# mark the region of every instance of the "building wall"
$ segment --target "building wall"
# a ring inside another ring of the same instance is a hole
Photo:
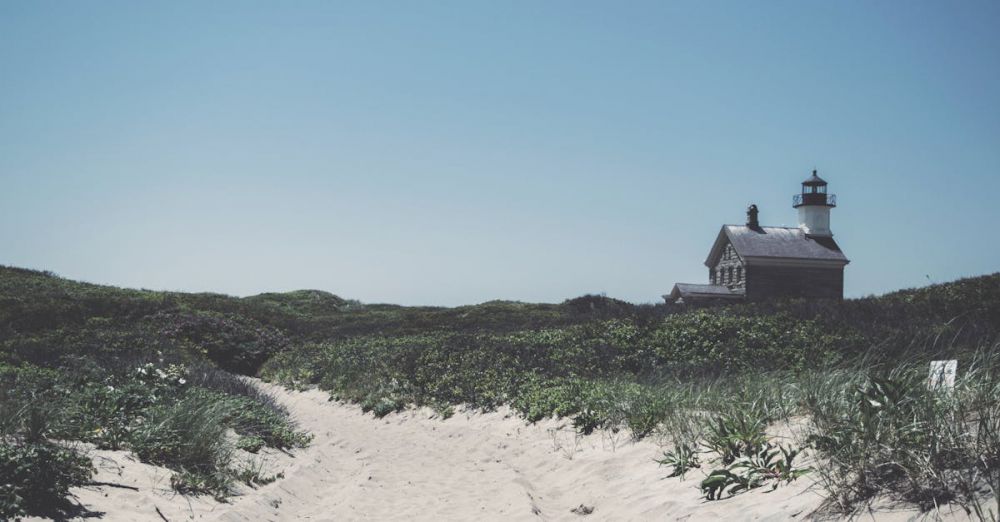
[[[747,275],[746,284],[746,296],[748,300],[757,300],[775,297],[798,297],[843,299],[843,268],[820,268],[785,266],[769,266],[751,265],[746,268]]]
[[[715,267],[710,268],[709,279],[712,284],[723,285],[728,287],[733,290],[744,291],[746,282],[746,270],[743,262],[734,249],[731,244],[727,244]]]

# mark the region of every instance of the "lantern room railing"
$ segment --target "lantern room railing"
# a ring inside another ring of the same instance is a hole
[[[836,194],[812,193],[805,193],[803,194],[795,194],[793,197],[793,207],[798,207],[804,205],[823,205],[831,207],[836,207]]]

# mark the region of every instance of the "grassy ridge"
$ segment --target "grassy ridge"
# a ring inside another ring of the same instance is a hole
[[[284,329],[296,320],[267,304],[247,304],[238,299],[210,294],[184,294],[119,289],[70,281],[42,272],[0,267],[0,477],[0,519],[36,514],[58,517],[76,513],[66,498],[69,487],[89,482],[92,470],[89,460],[72,450],[67,441],[87,442],[99,448],[129,450],[141,460],[175,469],[171,482],[177,490],[225,497],[237,480],[250,483],[268,480],[233,456],[235,451],[257,452],[263,447],[287,448],[305,445],[309,436],[296,430],[284,409],[241,379],[236,373],[251,373],[272,353],[290,345]]]
[[[820,473],[832,506],[845,511],[880,495],[890,495],[927,507],[952,500],[987,518],[982,499],[996,494],[999,439],[992,424],[1000,398],[1000,362],[995,355],[1000,327],[1000,274],[882,296],[839,302],[784,301],[685,311],[664,307],[636,306],[592,296],[557,305],[562,316],[540,327],[521,329],[495,321],[479,329],[430,328],[418,333],[382,332],[298,344],[270,359],[261,369],[264,376],[293,386],[317,385],[380,416],[411,404],[428,405],[447,413],[458,403],[488,408],[508,403],[532,421],[551,415],[569,416],[582,433],[601,428],[641,438],[657,432],[674,445],[662,461],[679,474],[709,458],[717,467],[703,485],[707,499],[793,479],[803,472],[792,465],[801,448],[782,448],[764,437],[765,427],[779,420],[803,416],[811,436],[802,442],[822,456]],[[955,394],[929,393],[924,383],[928,359],[957,358],[964,373]],[[905,435],[886,437],[899,429]]]
[[[713,377],[754,374],[764,371],[797,371],[848,364],[866,356],[873,366],[895,364],[904,359],[956,358],[966,361],[979,349],[993,342],[1000,331],[1000,274],[882,296],[839,302],[791,301],[683,311],[661,306],[638,306],[592,296],[531,310],[546,319],[531,322],[511,313],[501,314],[483,307],[476,316],[492,315],[492,321],[477,320],[478,329],[462,328],[450,316],[434,315],[422,331],[407,334],[410,328],[301,342],[270,359],[263,368],[263,375],[290,384],[317,384],[345,397],[365,403],[470,404],[488,407],[516,400],[524,390],[536,390],[539,382],[559,384],[568,380],[623,379],[643,383],[696,376]]]
[[[0,516],[39,510],[64,497],[68,486],[86,480],[89,465],[52,440],[81,440],[103,447],[128,449],[144,460],[174,468],[177,489],[225,495],[233,480],[263,481],[231,466],[232,451],[301,445],[307,440],[288,421],[286,412],[236,376],[261,375],[294,386],[317,385],[380,415],[414,404],[430,405],[447,414],[459,402],[487,408],[508,403],[532,421],[550,415],[569,416],[582,433],[601,428],[639,438],[655,434],[673,442],[662,462],[680,475],[693,466],[718,465],[704,491],[711,498],[798,476],[794,463],[799,448],[777,447],[762,434],[768,424],[794,416],[806,416],[813,437],[806,443],[828,463],[820,472],[833,503],[843,510],[887,491],[917,503],[956,500],[974,508],[996,470],[990,424],[935,439],[943,419],[970,419],[958,425],[998,418],[986,405],[1000,403],[995,352],[1000,325],[1000,274],[875,297],[837,302],[786,301],[701,309],[632,304],[600,296],[584,296],[555,305],[497,301],[454,308],[362,304],[316,290],[246,297],[121,289],[66,280],[44,272],[0,267],[0,468],[18,480],[0,489]],[[925,394],[918,379],[931,358],[958,358],[963,372],[961,392],[943,397]],[[869,431],[903,428],[920,435],[890,441],[848,431],[864,410]],[[41,488],[31,469],[63,470],[62,478]],[[893,405],[875,411],[859,406],[872,401]],[[879,451],[889,443],[904,448],[906,453]],[[238,434],[234,441],[223,436],[231,429]]]

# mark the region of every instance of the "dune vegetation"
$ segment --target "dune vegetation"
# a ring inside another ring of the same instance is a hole
[[[274,401],[239,376],[257,376],[292,387],[317,386],[380,417],[414,405],[433,407],[447,417],[458,404],[487,409],[508,404],[531,422],[554,415],[569,418],[581,433],[605,430],[664,441],[664,475],[681,476],[697,468],[704,473],[703,494],[712,500],[763,486],[775,487],[808,473],[826,489],[827,509],[846,513],[884,496],[926,508],[952,502],[985,519],[996,515],[1000,459],[1000,274],[844,302],[789,301],[700,308],[636,305],[601,296],[586,296],[555,304],[496,302],[452,308],[364,304],[314,290],[246,297],[129,290],[69,281],[48,273],[0,267],[0,476],[15,478],[0,485],[0,517],[65,509],[68,488],[89,481],[91,464],[74,450],[72,440],[131,452],[141,460],[173,469],[175,489],[224,497],[235,481],[267,481],[239,467],[233,452],[303,446],[309,439]],[[958,359],[959,377],[953,389],[927,387],[927,362],[936,359]],[[801,429],[793,444],[770,436],[768,429],[785,420]]]
[[[227,496],[235,481],[260,482],[269,480],[233,457],[236,451],[257,452],[261,447],[290,448],[306,445],[310,436],[297,430],[283,408],[236,374],[253,372],[268,355],[288,345],[282,330],[262,323],[233,307],[239,300],[220,296],[175,294],[117,289],[68,281],[46,273],[0,267],[0,478],[0,519],[31,514],[58,517],[73,513],[74,507],[67,501],[68,487],[89,483],[93,472],[92,463],[76,450],[80,442],[102,449],[128,450],[142,461],[173,469],[171,484],[177,491]]]
[[[827,491],[827,509],[848,513],[881,496],[929,508],[952,501],[985,519],[995,515],[1000,443],[1000,364],[997,353],[1000,324],[1000,274],[875,297],[837,302],[794,301],[682,310],[661,306],[635,306],[599,296],[587,296],[562,303],[564,317],[529,329],[494,321],[493,328],[456,329],[452,323],[417,333],[376,333],[320,342],[308,342],[280,352],[262,367],[263,376],[291,386],[316,385],[381,416],[417,403],[448,413],[457,403],[489,408],[508,403],[532,422],[551,415],[571,417],[580,432],[604,429],[627,432],[633,438],[660,436],[669,447],[660,461],[675,476],[697,467],[709,474],[702,485],[706,498],[715,499],[767,484],[773,487],[811,471]],[[927,387],[929,360],[956,358],[962,371],[953,391]],[[765,436],[768,426],[791,419],[802,428],[797,447],[783,446]],[[810,468],[801,467],[801,451],[807,448],[815,457]]]

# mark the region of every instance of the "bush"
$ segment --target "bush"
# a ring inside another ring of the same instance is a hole
[[[255,320],[238,314],[201,311],[193,312],[163,313],[153,316],[152,320],[161,325],[160,335],[176,341],[183,346],[202,354],[221,368],[232,372],[251,375],[256,373],[262,364],[272,355],[287,346],[288,340],[280,330],[262,324]]]
[[[57,516],[70,506],[66,499],[70,487],[82,485],[90,480],[93,471],[90,460],[69,449],[56,446],[49,443],[15,443],[0,441],[0,517],[5,519],[29,515]]]

